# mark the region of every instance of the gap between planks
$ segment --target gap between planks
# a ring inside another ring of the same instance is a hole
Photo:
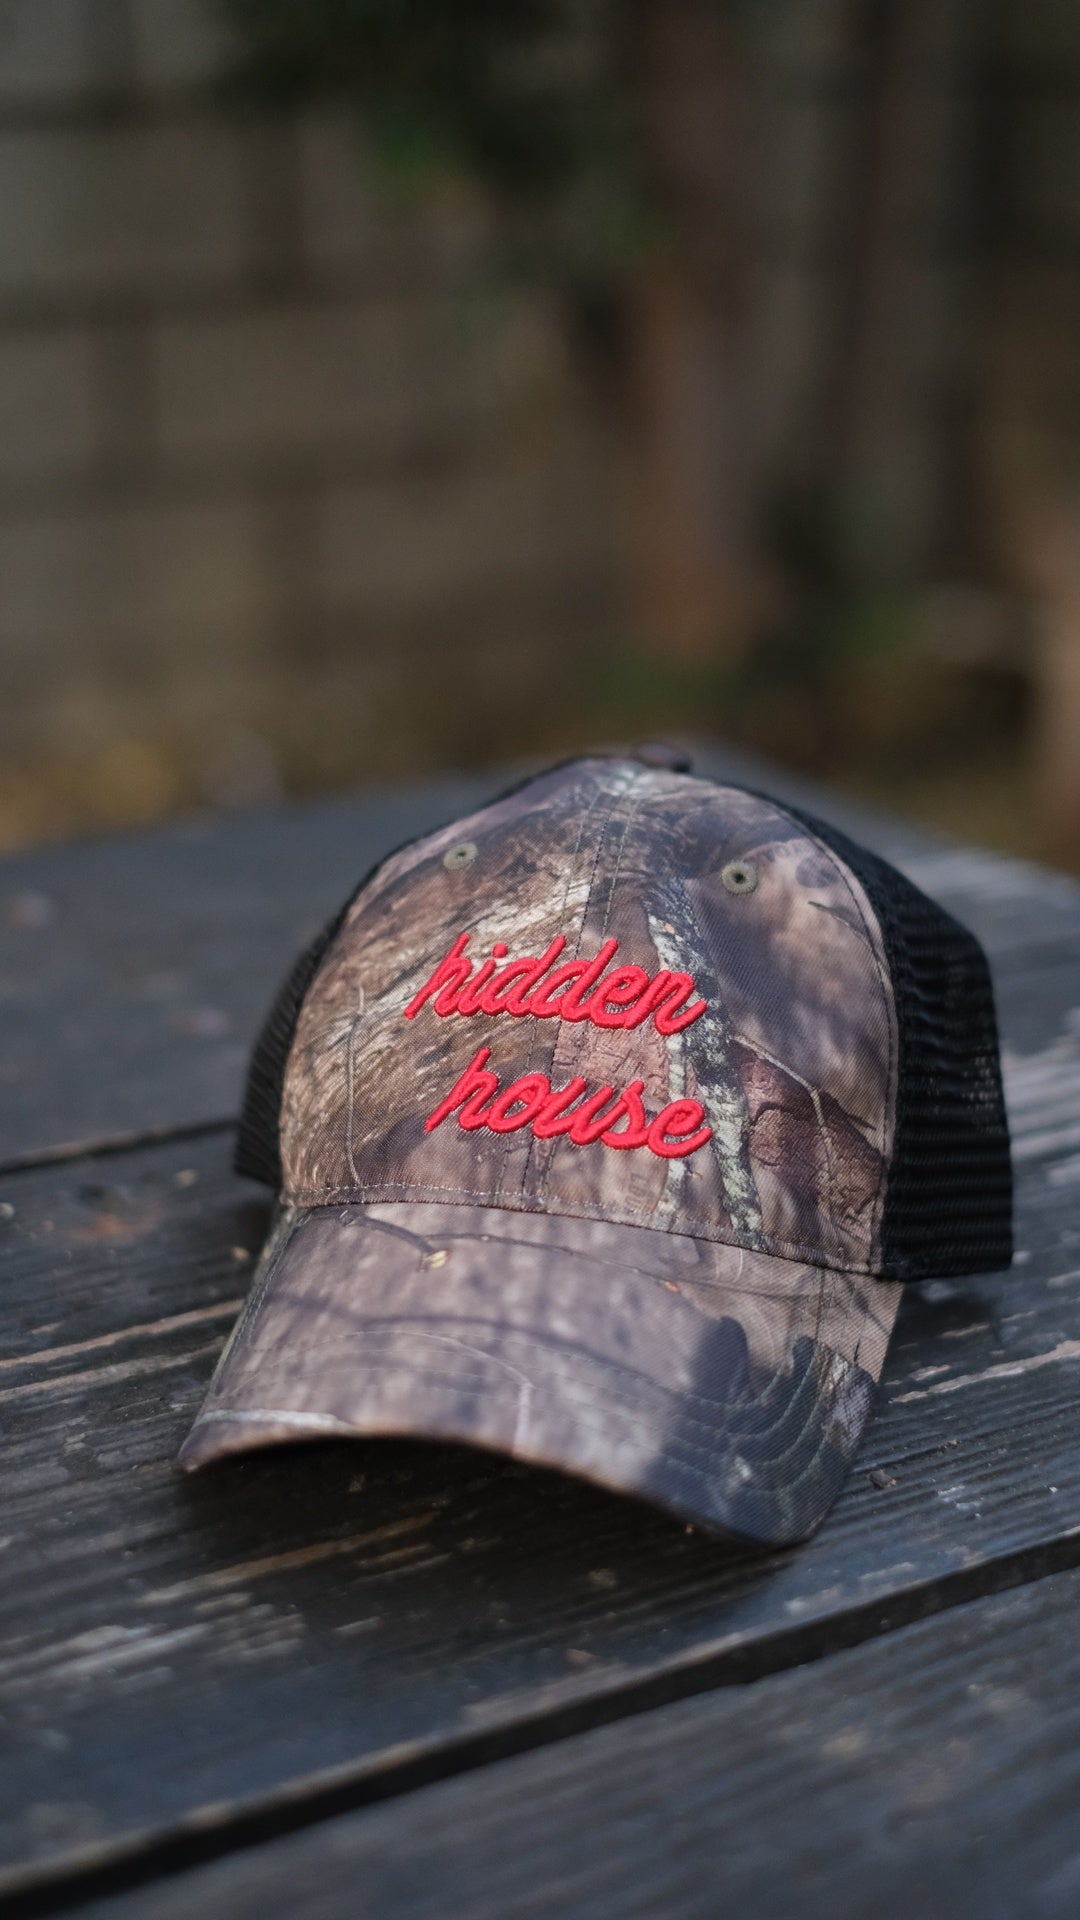
[[[421,1742],[382,1753],[376,1765],[346,1763],[261,1795],[257,1801],[222,1803],[202,1808],[181,1827],[81,1848],[77,1861],[41,1873],[32,1866],[0,1873],[4,1920],[21,1920],[73,1911],[86,1903],[141,1888],[365,1808],[402,1798],[422,1789],[720,1689],[743,1685],[839,1654],[983,1598],[1013,1590],[1080,1566],[1080,1529],[1053,1541],[967,1569],[801,1627],[793,1627],[734,1651],[721,1644],[669,1668],[524,1717],[519,1721],[426,1748]]]
[[[35,1148],[25,1156],[16,1156],[0,1163],[0,1176],[5,1178],[62,1165],[83,1159],[92,1160],[126,1154],[142,1148],[198,1140],[234,1130],[237,1124],[236,1115],[177,1125],[166,1123],[158,1127],[106,1134],[92,1139],[58,1144],[53,1147]]]

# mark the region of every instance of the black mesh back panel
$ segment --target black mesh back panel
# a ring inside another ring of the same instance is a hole
[[[895,996],[899,1047],[895,1132],[882,1229],[883,1277],[904,1280],[999,1269],[1012,1259],[1012,1177],[993,995],[987,960],[977,939],[884,860],[858,845],[837,829],[796,808],[785,809],[828,846],[861,881],[880,923]],[[285,1070],[303,1000],[353,900],[378,868],[374,868],[292,968],[263,1025],[251,1059],[235,1150],[235,1170],[279,1188],[281,1184],[279,1122]]]
[[[899,1051],[895,1128],[882,1231],[883,1277],[905,1280],[1000,1269],[1012,1258],[1012,1170],[1001,1076],[998,1032],[989,966],[978,940],[888,863],[813,816],[787,808],[841,858],[860,880],[879,920],[894,989]]]
[[[264,1021],[250,1059],[234,1152],[235,1172],[262,1181],[278,1190],[282,1182],[279,1129],[286,1066],[302,1004],[316,973],[355,896],[351,898],[293,965]]]

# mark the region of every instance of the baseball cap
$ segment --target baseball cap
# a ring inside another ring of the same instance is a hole
[[[889,864],[822,822],[754,791],[693,777],[648,755],[583,757],[538,774],[478,811],[389,855],[292,969],[253,1050],[235,1165],[276,1189],[278,1209],[251,1291],[180,1458],[188,1469],[254,1446],[322,1437],[396,1435],[462,1442],[583,1476],[721,1533],[772,1545],[805,1538],[829,1510],[857,1450],[905,1282],[1002,1267],[1011,1259],[1011,1174],[992,987],[980,943]]]

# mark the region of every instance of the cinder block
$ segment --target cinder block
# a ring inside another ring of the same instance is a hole
[[[555,456],[515,466],[497,465],[397,487],[373,486],[333,489],[322,507],[317,593],[330,610],[348,609],[368,619],[413,619],[477,595],[533,583],[552,593],[561,577],[608,572],[611,547],[610,483],[599,450],[585,441],[558,447]]]
[[[199,119],[145,128],[75,128],[0,133],[0,297],[58,289],[153,288],[184,282],[234,280],[240,272],[244,242],[241,182],[241,133],[225,120]]]
[[[23,332],[0,333],[0,485],[26,479],[68,474],[89,467],[96,449],[97,418],[93,336],[85,331],[65,329],[28,334]]]
[[[393,457],[427,435],[473,431],[517,414],[533,397],[546,396],[559,379],[558,344],[542,313],[519,301],[479,318],[447,300],[318,305],[257,310],[213,320],[165,322],[155,331],[161,436],[166,454],[174,459],[253,454],[282,457],[348,447],[362,457]]]
[[[257,310],[209,321],[164,323],[155,331],[161,439],[166,456],[289,453],[354,442],[376,451],[397,445],[424,406],[423,382],[416,381],[415,353],[410,353],[411,316],[393,305],[380,308]]]
[[[329,112],[314,112],[304,116],[297,130],[306,245],[311,260],[321,266],[335,266],[363,259],[378,238],[380,222],[377,190],[372,184],[370,156],[366,152],[355,116]]]
[[[149,90],[201,87],[219,77],[234,50],[222,15],[206,0],[133,0],[132,28],[138,77]]]
[[[414,772],[490,758],[494,741],[506,756],[535,750],[539,738],[573,739],[576,715],[567,711],[565,680],[599,632],[612,631],[610,597],[578,590],[571,598],[544,598],[524,587],[509,586],[482,609],[470,609],[453,624],[438,616],[373,637],[371,645],[359,644],[355,623],[345,619],[325,641],[330,652],[280,686],[277,713],[288,711],[294,765],[305,782],[351,782],[401,776],[403,766]]]
[[[93,35],[93,7],[85,0],[0,0],[0,103],[59,103],[75,99],[120,77],[110,65],[105,37]]]
[[[178,646],[199,651],[213,646],[228,652],[248,645],[264,614],[262,566],[254,510],[248,502],[227,501],[179,506],[151,504],[92,509],[0,522],[0,652],[7,663],[30,662],[47,695],[50,682],[67,669],[110,664],[139,680],[158,673],[157,661],[173,657]]]
[[[364,139],[355,117],[340,111],[319,111],[305,116],[299,124],[298,145],[306,249],[313,267],[329,270],[392,272],[413,282],[438,283],[476,259],[485,241],[486,218],[480,198],[462,184],[433,180],[428,190],[409,195],[383,171]]]

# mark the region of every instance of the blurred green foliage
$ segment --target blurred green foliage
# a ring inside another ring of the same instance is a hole
[[[220,0],[241,55],[236,77],[269,102],[286,105],[318,97],[339,98],[356,112],[372,156],[398,182],[422,187],[438,176],[457,173],[484,187],[496,205],[514,210],[519,253],[549,271],[575,278],[615,275],[648,245],[653,219],[625,70],[638,7],[634,0],[617,0],[616,6],[569,6],[559,0],[329,0]]]
[[[356,112],[370,155],[396,183],[420,187],[453,173],[484,188],[495,208],[514,216],[503,228],[504,249],[513,261],[570,288],[615,287],[665,233],[665,212],[650,169],[649,141],[641,114],[645,22],[659,0],[399,0],[218,0],[239,51],[233,81],[280,107],[321,97],[339,99]],[[765,18],[788,0],[704,0],[738,27]]]
[[[224,0],[226,14],[241,45],[247,49],[247,73],[271,97],[283,102],[320,92],[348,96],[363,114],[385,159],[407,172],[425,172],[437,166],[465,167],[509,192],[556,192],[586,163],[595,139],[587,79],[569,72],[563,44],[564,10],[551,0],[458,0],[450,7],[438,0],[233,0]]]

